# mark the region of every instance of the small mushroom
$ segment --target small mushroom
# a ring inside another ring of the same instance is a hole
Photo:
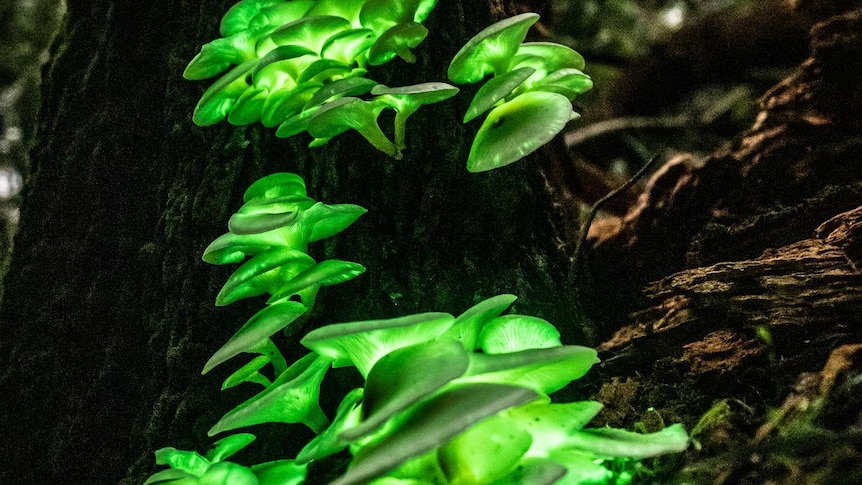
[[[329,485],[356,485],[368,483],[373,479],[392,470],[412,458],[420,456],[441,446],[466,429],[510,407],[521,405],[536,399],[538,395],[525,388],[500,384],[469,384],[448,389],[405,411],[405,416],[399,417],[387,434],[378,441],[360,448],[345,474]]]
[[[321,409],[318,402],[321,382],[331,363],[329,359],[310,353],[293,364],[275,380],[270,387],[241,404],[226,414],[208,431],[208,435],[212,436],[225,431],[258,424],[278,422],[287,423],[304,423],[316,433],[322,432],[328,424],[328,420]]]
[[[571,103],[565,96],[554,93],[534,91],[525,93],[491,110],[477,133],[468,156],[467,169],[471,172],[480,172],[502,167],[521,159],[549,141],[563,129],[573,114]]]
[[[592,89],[593,83],[590,77],[578,69],[560,69],[533,84],[530,90],[556,92],[565,95],[571,102],[575,97]]]
[[[474,96],[465,114],[463,121],[465,124],[490,109],[499,102],[508,96],[531,75],[535,72],[535,69],[528,67],[524,67],[497,75],[481,86]]]
[[[365,3],[361,0],[317,0],[315,4],[306,14],[308,16],[316,16],[320,15],[327,16],[337,16],[350,21],[351,26],[355,28],[360,26],[359,19],[360,10]]]
[[[212,77],[226,70],[232,65],[238,65],[246,61],[257,58],[255,47],[259,33],[252,31],[242,31],[231,36],[214,40],[202,46],[201,50],[189,63],[182,74],[184,78],[190,80],[200,80]]]
[[[383,103],[396,111],[394,124],[395,144],[399,153],[406,147],[405,141],[406,135],[406,120],[422,106],[439,102],[452,97],[458,93],[459,89],[446,83],[430,82],[409,86],[392,88],[382,85],[378,85],[371,89],[371,94],[378,96],[374,99]]]
[[[360,12],[360,21],[361,25],[374,31],[377,35],[381,35],[395,25],[413,22],[421,23],[425,20],[436,5],[437,0],[368,0],[363,5]]]
[[[343,30],[332,36],[326,41],[321,49],[320,57],[337,60],[345,64],[352,65],[355,61],[361,67],[365,67],[366,56],[363,54],[373,45],[376,40],[373,30],[362,28]]]
[[[365,267],[357,263],[333,259],[323,261],[304,270],[283,284],[269,299],[268,304],[273,304],[300,294],[300,300],[309,307],[314,304],[314,296],[319,288],[323,286],[330,286],[348,281],[365,272]]]
[[[484,29],[471,39],[460,49],[451,62],[448,71],[448,78],[455,83],[474,83],[479,81],[489,74],[499,75],[508,71],[508,64],[525,38],[528,30],[539,18],[539,14],[531,13],[523,13],[498,22]]]
[[[268,37],[278,46],[290,45],[301,45],[319,54],[324,43],[332,36],[343,30],[351,28],[350,21],[341,17],[321,15],[317,16],[307,16],[284,25],[271,33]]]
[[[255,383],[261,385],[265,388],[269,387],[273,383],[265,376],[258,372],[269,363],[269,358],[263,355],[259,355],[250,361],[245,365],[238,369],[225,379],[222,385],[222,390],[230,389],[246,382]]]
[[[204,366],[202,374],[205,374],[220,364],[243,352],[249,352],[262,341],[269,338],[292,323],[308,311],[309,306],[295,301],[286,300],[267,306],[249,319],[207,362]]]
[[[246,203],[262,199],[267,200],[279,199],[283,197],[306,197],[307,193],[304,179],[300,176],[296,174],[287,172],[277,172],[258,179],[247,188],[243,195],[243,202]]]
[[[351,77],[349,78],[339,79],[325,85],[318,90],[305,105],[306,108],[322,105],[341,97],[353,97],[366,94],[372,90],[377,84],[377,82],[363,77]]]
[[[303,251],[286,247],[276,247],[254,256],[237,269],[228,279],[217,296],[216,301],[216,306],[225,306],[238,300],[263,294],[276,292],[287,275],[295,275],[315,264],[314,260]]]
[[[355,426],[343,431],[341,437],[349,441],[353,441],[373,433],[394,415],[427,397],[455,379],[462,376],[467,369],[469,362],[468,354],[458,342],[446,339],[424,342],[397,349],[385,355],[377,361],[368,373],[362,405],[363,420]],[[433,372],[416,372],[416,369],[433,369]]]
[[[521,351],[521,350],[543,348],[558,347],[562,345],[559,332],[552,324],[541,318],[523,315],[510,314],[498,317],[485,325],[479,336],[478,343],[483,352],[487,354],[496,354]]]
[[[598,361],[595,350],[587,347],[568,345],[558,347],[539,349],[532,349],[502,354],[470,353],[470,370],[455,382],[486,382],[505,383],[525,387],[546,395],[563,388],[572,381],[580,378]]]
[[[311,331],[301,340],[301,344],[318,353],[333,359],[333,367],[355,366],[362,375],[366,376],[375,363],[383,356],[397,349],[418,343],[432,340],[444,332],[452,325],[454,319],[450,314],[430,312],[391,319],[354,322],[328,325]]]
[[[484,300],[476,304],[458,316],[450,329],[446,332],[446,336],[458,340],[468,352],[472,352],[478,349],[478,338],[481,331],[486,324],[497,317],[517,299],[516,295],[506,294],[501,294]]]
[[[221,77],[206,90],[195,107],[192,118],[194,123],[200,126],[208,126],[222,121],[228,114],[238,98],[250,87],[245,75],[257,64],[257,60],[253,59],[245,62],[235,67]]]
[[[242,0],[233,5],[222,18],[220,26],[220,34],[226,37],[254,26],[260,26],[266,20],[282,21],[274,25],[280,25],[301,18],[305,13],[315,2],[311,0],[295,0],[288,2],[281,0]],[[262,12],[267,12],[262,18],[257,16]],[[278,17],[273,17],[277,11]]]
[[[386,136],[379,127],[377,120],[385,105],[379,102],[369,102],[353,97],[343,97],[322,106],[309,118],[307,130],[314,138],[329,139],[348,130],[354,129],[358,132],[377,149],[396,159],[400,159],[400,155],[396,147]]]
[[[375,66],[384,64],[397,56],[406,62],[413,63],[417,60],[411,49],[416,47],[428,36],[428,30],[420,24],[415,22],[408,22],[395,25],[379,36],[368,51],[368,64]]]
[[[363,397],[364,388],[357,388],[347,393],[340,403],[330,426],[322,433],[318,435],[303,447],[297,455],[295,460],[298,465],[303,465],[311,461],[320,459],[338,452],[345,448],[350,443],[339,436],[344,429],[352,427],[359,422],[361,415],[360,401]]]

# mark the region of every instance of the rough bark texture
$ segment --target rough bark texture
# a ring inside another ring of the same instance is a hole
[[[550,236],[550,205],[534,161],[484,175],[467,175],[464,165],[473,128],[459,123],[470,95],[421,110],[409,120],[409,151],[400,163],[385,159],[353,133],[335,139],[324,149],[308,150],[305,139],[280,140],[261,126],[195,128],[189,114],[207,83],[185,82],[179,74],[201,45],[215,37],[220,18],[233,2],[161,1],[148,2],[70,2],[67,20],[46,73],[39,137],[27,183],[16,254],[10,268],[0,330],[0,429],[4,429],[2,483],[112,483],[128,476],[128,483],[138,483],[155,468],[151,451],[164,446],[204,450],[212,443],[205,433],[218,417],[245,398],[240,392],[218,392],[225,371],[200,376],[201,365],[256,309],[257,302],[216,309],[211,302],[232,268],[205,266],[200,260],[201,249],[226,229],[227,218],[239,205],[242,191],[260,175],[290,170],[306,177],[309,194],[320,201],[361,204],[370,212],[335,241],[316,246],[312,254],[361,262],[369,269],[361,279],[323,294],[306,327],[355,319],[381,318],[428,310],[460,312],[479,299],[505,291],[520,295],[518,308],[569,327],[569,335],[579,336],[568,291],[552,284],[566,267]],[[517,12],[510,2],[441,2],[426,23],[431,32],[414,66],[390,64],[370,74],[378,81],[392,86],[445,78],[446,65],[465,39],[496,19]],[[269,458],[309,438],[300,429],[256,452]]]
[[[600,355],[604,361],[595,377],[605,383],[595,395],[609,405],[601,419],[610,424],[657,421],[646,409],[656,407],[665,421],[686,421],[702,448],[688,452],[688,464],[676,478],[681,483],[835,483],[861,480],[859,425],[862,407],[858,397],[859,346],[862,341],[862,276],[859,271],[862,200],[862,145],[858,73],[862,65],[862,9],[856,1],[818,10],[808,1],[804,4],[824,17],[811,31],[811,55],[797,71],[762,97],[762,110],[755,125],[726,148],[702,160],[683,155],[669,161],[651,178],[637,205],[624,217],[606,220],[591,230],[590,272],[592,309],[604,323]]]

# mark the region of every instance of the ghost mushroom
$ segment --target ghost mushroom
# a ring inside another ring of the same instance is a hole
[[[396,111],[394,126],[395,145],[399,153],[405,148],[406,126],[406,120],[423,105],[436,103],[452,97],[458,93],[459,89],[446,83],[430,82],[410,86],[391,88],[384,85],[378,85],[371,89],[371,94],[377,96],[376,100],[381,102]]]
[[[512,163],[531,153],[549,141],[563,129],[574,113],[570,102],[564,95],[548,92],[535,91],[522,94],[491,110],[477,133],[468,156],[467,169],[471,172],[481,172],[501,167]]]
[[[499,75],[507,72],[510,61],[525,38],[528,30],[538,19],[540,15],[533,13],[524,13],[498,22],[484,29],[471,39],[460,49],[451,62],[447,72],[450,80],[456,83],[474,83],[480,81],[489,74]]]
[[[400,155],[395,145],[387,138],[378,125],[377,118],[385,107],[383,103],[371,101],[366,101],[353,97],[343,97],[322,106],[309,118],[307,129],[312,136],[317,139],[327,140],[350,129],[356,130],[377,149],[396,159],[400,159]]]

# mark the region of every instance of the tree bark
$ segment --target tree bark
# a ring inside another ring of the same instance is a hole
[[[703,160],[683,155],[669,161],[651,177],[637,205],[625,216],[593,227],[587,277],[592,284],[591,309],[602,323],[600,356],[604,361],[593,378],[605,383],[595,395],[604,402],[613,402],[601,419],[614,426],[656,420],[643,410],[656,408],[665,420],[686,422],[702,448],[690,452],[676,480],[682,483],[828,483],[862,477],[857,425],[862,409],[858,394],[859,344],[862,340],[862,276],[859,271],[860,216],[862,212],[862,140],[859,136],[861,99],[856,72],[862,67],[862,10],[856,1],[836,12],[834,4],[823,11],[824,18],[811,30],[811,55],[795,72],[762,97],[762,110],[755,125],[727,147]]]
[[[479,175],[467,174],[464,166],[474,127],[459,123],[474,86],[451,102],[425,107],[410,119],[405,160],[390,161],[351,133],[338,138],[322,149],[306,149],[307,139],[279,139],[262,126],[195,128],[189,114],[206,84],[183,81],[180,73],[202,44],[216,37],[219,19],[233,2],[118,2],[103,0],[86,3],[72,2],[45,76],[43,107],[32,169],[28,174],[16,251],[8,274],[0,330],[1,427],[5,434],[0,482],[31,483],[137,483],[154,470],[152,451],[164,446],[204,450],[212,443],[205,432],[222,414],[246,397],[234,392],[219,393],[220,371],[200,377],[203,362],[253,313],[259,301],[215,309],[212,299],[233,268],[206,266],[200,260],[202,249],[225,229],[228,216],[239,207],[243,190],[261,175],[287,170],[304,176],[310,196],[329,203],[355,203],[370,211],[334,241],[311,248],[314,256],[346,259],[367,265],[368,271],[356,281],[325,291],[305,329],[333,322],[388,317],[429,310],[460,312],[479,299],[506,291],[520,296],[517,308],[565,326],[570,340],[581,337],[569,290],[555,284],[566,272],[565,256],[552,244],[552,208],[534,157],[506,169]],[[497,19],[521,11],[510,2],[440,2],[426,23],[431,33],[419,51],[416,65],[390,63],[369,75],[390,86],[445,79],[447,63],[465,40]],[[261,456],[293,449],[308,436],[291,430],[289,437],[254,452]],[[298,330],[287,342],[289,351],[299,356]]]

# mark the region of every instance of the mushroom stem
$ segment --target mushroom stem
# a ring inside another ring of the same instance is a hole
[[[374,123],[370,126],[364,126],[355,128],[363,137],[377,149],[382,152],[397,160],[402,159],[401,148],[392,142],[383,132],[377,123]]]

